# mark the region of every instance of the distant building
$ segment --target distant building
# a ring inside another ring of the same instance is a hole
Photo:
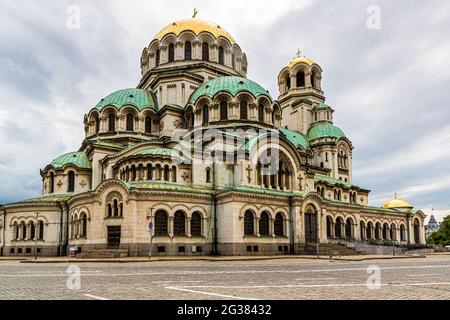
[[[425,227],[425,233],[427,239],[433,232],[434,232],[438,230],[440,226],[433,215],[432,214],[428,223]]]

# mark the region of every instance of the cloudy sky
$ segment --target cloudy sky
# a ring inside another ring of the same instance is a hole
[[[159,30],[173,20],[191,17],[194,6],[199,12],[198,17],[215,21],[232,34],[247,54],[249,62],[249,77],[269,89],[273,97],[278,95],[276,80],[278,72],[295,54],[298,48],[321,65],[324,71],[322,81],[328,103],[335,109],[335,124],[341,127],[354,144],[354,183],[372,190],[371,204],[379,206],[396,192],[413,202],[416,208],[450,209],[450,1],[308,1],[304,0],[212,1],[154,1],[136,0],[58,1],[0,0],[0,203],[38,196],[42,190],[39,170],[59,155],[78,149],[84,136],[83,115],[104,96],[117,89],[136,86],[140,78],[139,61],[142,50]],[[81,12],[80,29],[67,28],[71,5],[77,5]],[[374,12],[378,10],[380,19],[371,24]]]

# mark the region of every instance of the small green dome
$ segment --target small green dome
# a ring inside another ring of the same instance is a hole
[[[346,137],[343,131],[339,128],[329,123],[318,123],[308,130],[307,137],[309,141],[326,137],[330,137],[335,138],[338,140],[342,138],[346,138]]]
[[[146,90],[140,89],[131,88],[117,91],[109,95],[104,98],[96,105],[96,109],[101,110],[107,106],[112,105],[119,109],[127,105],[132,105],[141,110],[147,108],[151,108],[157,111],[158,109],[156,97],[150,92]]]
[[[251,94],[256,97],[258,97],[261,95],[266,95],[272,102],[272,99],[267,90],[255,82],[250,80],[246,78],[235,76],[225,76],[213,79],[202,85],[195,90],[190,97],[189,103],[195,103],[200,97],[205,96],[212,98],[217,94],[221,92],[227,92],[234,96],[241,92],[245,91]]]
[[[59,169],[64,167],[68,165],[72,165],[81,169],[91,169],[92,167],[91,163],[88,157],[85,152],[72,152],[63,155],[57,158],[50,163],[47,167],[51,166],[52,167],[56,169]]]
[[[296,148],[301,147],[304,149],[306,149],[310,148],[310,144],[306,137],[301,133],[294,131],[282,128],[281,127],[280,132],[287,140],[293,144]]]

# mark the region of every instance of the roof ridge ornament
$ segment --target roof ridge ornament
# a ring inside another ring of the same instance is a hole
[[[197,13],[198,15],[198,11],[195,7],[193,13],[192,18],[196,18]]]

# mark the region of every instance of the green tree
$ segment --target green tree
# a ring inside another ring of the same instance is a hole
[[[450,216],[446,216],[440,226],[439,230],[431,234],[427,241],[429,244],[436,245],[450,245]]]

